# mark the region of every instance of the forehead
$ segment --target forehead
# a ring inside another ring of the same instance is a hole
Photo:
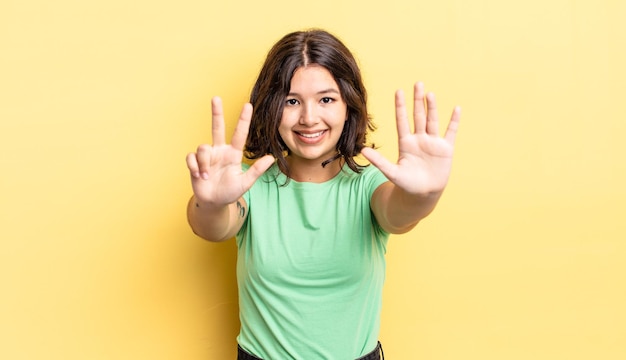
[[[339,91],[339,88],[334,78],[328,69],[320,65],[314,64],[308,64],[310,65],[303,66],[296,69],[291,80],[291,91],[301,91],[308,90],[319,91],[329,89]]]

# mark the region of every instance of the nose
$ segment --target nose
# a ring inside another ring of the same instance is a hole
[[[305,126],[310,127],[318,123],[319,121],[315,107],[315,104],[307,103],[302,107],[302,113],[301,111],[299,122],[300,124]]]

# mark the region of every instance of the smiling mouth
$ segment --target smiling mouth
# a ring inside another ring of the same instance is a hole
[[[326,131],[327,130],[323,130],[318,132],[312,133],[310,133],[294,132],[298,135],[305,138],[310,139],[314,139],[319,137],[323,135]]]

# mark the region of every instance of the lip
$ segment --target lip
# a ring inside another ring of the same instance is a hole
[[[310,144],[315,144],[319,142],[324,138],[328,131],[329,130],[324,130],[312,131],[308,130],[306,131],[294,131],[294,133],[299,141],[303,143]]]

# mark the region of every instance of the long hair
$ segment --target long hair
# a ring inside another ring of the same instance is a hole
[[[285,100],[290,91],[291,79],[298,68],[313,64],[320,65],[329,71],[338,85],[342,98],[347,105],[347,119],[336,148],[338,154],[324,162],[322,166],[341,158],[354,172],[360,172],[362,168],[354,159],[366,145],[366,134],[375,128],[366,109],[367,96],[359,68],[351,52],[338,38],[323,30],[314,30],[294,32],[286,35],[271,48],[251,93],[250,102],[253,106],[253,113],[249,132],[245,148],[245,156],[250,159],[257,159],[267,154],[274,155],[280,170],[289,177],[290,171],[285,157],[290,151],[279,134],[278,129],[281,121]]]

